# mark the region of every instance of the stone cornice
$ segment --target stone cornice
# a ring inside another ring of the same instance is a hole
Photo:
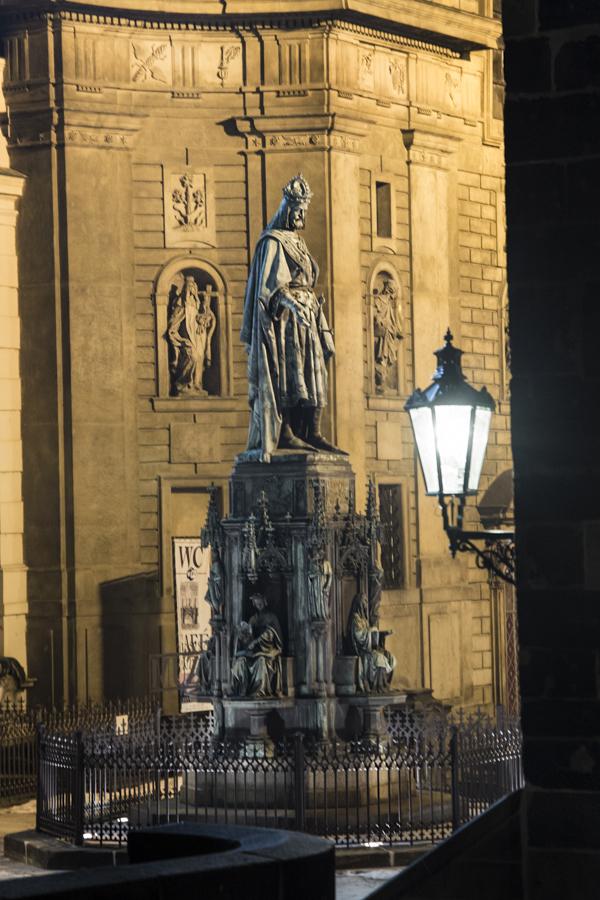
[[[496,20],[468,13],[423,0],[304,0],[255,0],[252,11],[248,13],[248,0],[150,0],[28,0],[18,3],[0,1],[0,18],[16,24],[27,19],[56,15],[104,24],[128,25],[156,29],[186,29],[227,30],[233,28],[267,28],[312,27],[334,23],[365,30],[374,34],[398,35],[422,45],[426,44],[464,55],[474,50],[497,47],[501,34],[500,24]]]
[[[449,168],[451,155],[458,149],[461,138],[455,135],[450,135],[446,132],[429,131],[419,127],[414,127],[407,129],[402,129],[402,137],[407,153],[407,161],[409,165],[421,165],[429,167],[445,169]]]
[[[312,149],[335,149],[350,152],[358,152],[361,138],[366,134],[369,123],[365,118],[357,119],[335,113],[307,116],[271,116],[239,117],[234,120],[238,132],[245,137],[248,149],[288,150],[301,148]]]
[[[10,193],[16,195],[21,195],[26,177],[26,176],[18,171],[9,167],[0,167],[0,178],[2,185],[3,193]]]
[[[139,117],[73,109],[63,109],[59,115],[42,124],[35,120],[31,122],[26,118],[14,123],[8,140],[9,147],[20,149],[43,146],[77,145],[109,150],[131,150],[140,127]]]

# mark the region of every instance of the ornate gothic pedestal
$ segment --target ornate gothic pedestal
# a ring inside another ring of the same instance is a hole
[[[231,476],[229,515],[220,521],[213,499],[202,540],[212,548],[212,624],[215,638],[213,692],[218,737],[244,737],[253,742],[300,731],[321,741],[360,734],[374,738],[383,733],[383,708],[405,703],[408,695],[392,691],[388,685],[395,660],[385,650],[385,632],[378,632],[381,573],[377,561],[379,528],[374,489],[370,484],[366,513],[356,514],[354,475],[347,456],[336,454],[277,451],[268,464],[238,457]],[[356,646],[353,602],[360,594],[365,596],[360,651]],[[258,594],[266,599],[266,609],[252,597]],[[365,682],[364,672],[372,673],[372,685]],[[377,671],[388,674],[374,678]]]

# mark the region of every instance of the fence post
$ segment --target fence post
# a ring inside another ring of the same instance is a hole
[[[82,731],[78,730],[75,735],[76,746],[72,802],[73,802],[74,824],[74,842],[76,846],[83,846],[84,820],[84,744]]]
[[[460,824],[459,772],[458,747],[458,735],[457,726],[451,726],[450,745],[451,783],[452,827],[452,832],[456,831]]]
[[[295,828],[299,831],[304,831],[305,827],[305,803],[304,780],[305,758],[302,732],[294,734],[294,786],[295,808]]]
[[[43,737],[45,730],[45,725],[41,722],[36,723],[35,742],[35,756],[36,778],[36,831],[40,831],[40,819],[44,792],[42,786],[42,779],[44,770],[42,764],[42,747]]]

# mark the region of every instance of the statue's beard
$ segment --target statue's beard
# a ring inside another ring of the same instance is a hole
[[[295,222],[291,213],[288,217],[288,229],[291,231],[299,231],[304,230],[305,226],[305,219],[302,219]]]

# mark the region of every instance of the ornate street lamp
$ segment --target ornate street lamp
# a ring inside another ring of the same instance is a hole
[[[436,495],[442,512],[444,530],[448,535],[452,557],[458,552],[476,552],[478,566],[486,569],[492,574],[514,584],[514,532],[501,530],[463,531],[463,519],[466,497],[477,494],[495,403],[485,387],[477,390],[467,383],[461,367],[462,351],[452,345],[453,336],[448,328],[444,347],[436,351],[437,365],[432,384],[424,391],[416,389],[404,407],[409,413],[427,495]],[[476,541],[481,541],[484,546],[477,546]]]

